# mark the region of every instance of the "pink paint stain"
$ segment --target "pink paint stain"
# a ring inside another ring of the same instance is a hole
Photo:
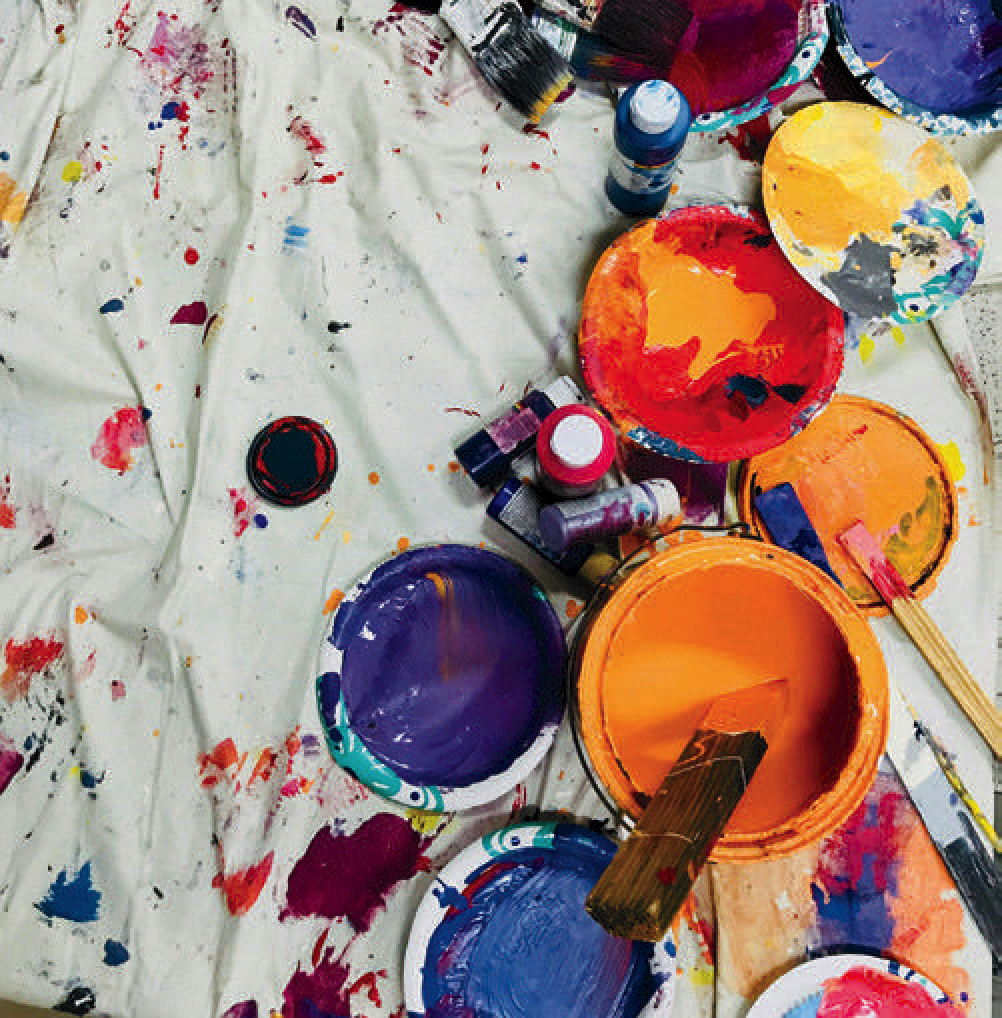
[[[7,641],[4,654],[6,667],[0,678],[0,692],[8,704],[27,695],[33,678],[59,659],[63,651],[63,643],[51,637],[33,636],[22,642],[15,642],[12,638]]]
[[[203,31],[199,26],[189,27],[180,23],[175,15],[169,16],[163,12],[158,12],[158,21],[146,51],[142,55],[142,63],[147,73],[166,92],[180,94],[183,88],[190,88],[197,99],[203,88],[216,74]]]
[[[116,470],[121,476],[131,467],[134,461],[133,451],[147,444],[148,436],[146,422],[151,413],[143,406],[127,406],[118,410],[101,425],[97,438],[91,447],[91,456],[109,469]]]
[[[15,743],[0,733],[0,796],[7,789],[13,779],[23,766],[24,758],[22,754],[17,748]]]
[[[350,977],[350,970],[330,948],[311,972],[307,973],[298,967],[283,992],[282,1018],[351,1018],[350,996],[345,984]]]
[[[917,1018],[922,1015],[931,1018],[962,1018],[962,1012],[948,1002],[936,1002],[920,984],[864,966],[859,966],[850,969],[841,976],[826,981],[817,1018]]]
[[[228,492],[233,516],[233,530],[235,538],[240,538],[248,529],[252,522],[257,523],[258,500],[252,497],[246,488],[229,488]]]
[[[208,312],[207,305],[201,300],[180,306],[169,321],[173,325],[194,325],[198,326],[205,325],[208,320]]]
[[[229,1008],[220,1018],[258,1018],[259,1012],[258,1006],[256,1000],[247,1000],[236,1003]]]
[[[274,852],[270,852],[258,862],[227,875],[220,873],[212,881],[212,887],[221,888],[230,914],[236,917],[246,914],[257,901],[271,873],[273,862]]]
[[[125,698],[126,694],[126,689],[125,684],[120,680],[116,679],[112,681],[111,686],[112,700],[115,701]]]
[[[328,827],[321,828],[314,836],[304,855],[298,860],[289,876],[287,888],[287,904],[279,919],[310,917],[347,918],[357,932],[367,931],[376,911],[385,906],[387,896],[398,883],[411,878],[430,865],[422,853],[431,839],[423,839],[405,819],[391,813],[379,813],[369,819],[350,835],[336,834]]]
[[[10,500],[10,493],[11,487],[10,476],[6,475],[2,484],[0,484],[0,528],[10,529],[14,529],[16,525],[16,518],[17,508]]]

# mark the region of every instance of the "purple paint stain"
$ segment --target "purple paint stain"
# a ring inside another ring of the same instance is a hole
[[[35,904],[35,908],[48,918],[61,918],[78,922],[92,922],[97,920],[100,894],[93,886],[91,876],[91,864],[88,860],[74,876],[70,877],[67,870],[61,871],[43,899]]]
[[[170,324],[197,325],[204,325],[208,319],[208,310],[204,301],[196,301],[178,308],[170,320]]]
[[[117,967],[128,961],[130,957],[130,953],[126,947],[121,943],[110,938],[105,941],[103,962],[106,966],[113,967]]]
[[[311,973],[303,972],[298,966],[283,993],[282,1018],[351,1018],[350,994],[345,987],[351,971],[334,954],[333,950],[329,948]]]
[[[120,312],[124,310],[124,301],[120,298],[112,298],[99,307],[99,313],[106,314]]]
[[[388,894],[399,882],[412,878],[424,865],[423,851],[430,839],[422,839],[406,820],[394,814],[380,813],[370,818],[350,835],[336,834],[326,827],[318,831],[290,874],[287,887],[287,904],[279,919],[311,917],[347,918],[358,933],[368,930],[375,912],[385,905]]]
[[[898,94],[933,112],[962,114],[996,106],[1000,101],[999,79],[1002,75],[1002,24],[991,0],[926,0],[903,6],[899,0],[839,0],[843,22],[854,49],[875,75]]]
[[[24,755],[16,749],[12,743],[0,735],[0,795],[5,791],[24,764]]]
[[[256,1000],[246,1000],[232,1005],[220,1018],[258,1018],[258,1006]]]
[[[310,18],[297,6],[291,5],[286,9],[285,16],[287,21],[294,26],[310,39],[316,38],[316,29],[314,24]]]

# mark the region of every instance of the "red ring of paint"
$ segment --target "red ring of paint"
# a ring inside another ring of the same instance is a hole
[[[569,404],[556,409],[544,419],[537,436],[536,448],[540,469],[559,484],[572,488],[586,488],[598,482],[610,469],[615,458],[617,441],[615,430],[606,418],[595,409],[583,404]],[[583,416],[597,423],[602,435],[601,449],[595,460],[583,467],[571,467],[562,462],[552,450],[550,442],[555,429],[564,420],[573,416]]]
[[[319,423],[309,418],[298,416],[287,416],[269,423],[254,438],[247,455],[247,475],[254,489],[264,500],[277,505],[291,507],[304,505],[320,497],[329,490],[337,469],[337,451],[332,438]],[[268,460],[269,445],[275,453],[274,444],[294,435],[302,436],[311,443],[312,462],[303,477],[294,473],[286,475]]]

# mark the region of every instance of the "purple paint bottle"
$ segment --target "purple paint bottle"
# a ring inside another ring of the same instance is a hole
[[[560,502],[544,507],[539,514],[539,529],[543,540],[551,551],[562,555],[572,545],[601,538],[615,536],[652,526],[681,513],[681,503],[675,486],[667,479],[653,479],[601,492],[588,498]]]
[[[455,448],[456,457],[461,466],[479,487],[490,487],[503,479],[515,459],[534,446],[535,440],[544,419],[559,407],[584,401],[583,395],[573,379],[565,375],[558,378],[541,390],[533,389],[511,407],[505,414],[488,424]]]

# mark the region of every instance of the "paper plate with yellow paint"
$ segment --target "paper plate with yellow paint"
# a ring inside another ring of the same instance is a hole
[[[900,324],[924,321],[950,305],[970,288],[976,276],[984,245],[984,214],[964,173],[944,146],[915,125],[887,111],[857,103],[824,101],[799,111],[775,131],[763,163],[763,198],[769,222],[780,246],[797,270],[820,292],[848,312],[867,320],[884,319]]]
[[[780,443],[803,428],[829,400],[841,373],[845,332],[842,312],[803,281],[781,252],[762,214],[741,206],[718,204],[682,207],[645,222],[619,237],[600,257],[586,288],[579,332],[579,353],[586,385],[626,437],[658,453],[692,461],[724,462],[747,457]]]
[[[887,405],[864,398],[838,394],[810,426],[782,446],[743,463],[737,486],[738,510],[742,519],[756,525],[766,538],[769,533],[754,508],[755,496],[785,482],[792,485],[822,543],[828,562],[851,598],[868,614],[885,614],[885,604],[835,538],[856,521],[862,521],[878,539],[884,552],[919,598],[929,593],[948,558],[957,535],[957,499],[947,456],[914,421]]]

